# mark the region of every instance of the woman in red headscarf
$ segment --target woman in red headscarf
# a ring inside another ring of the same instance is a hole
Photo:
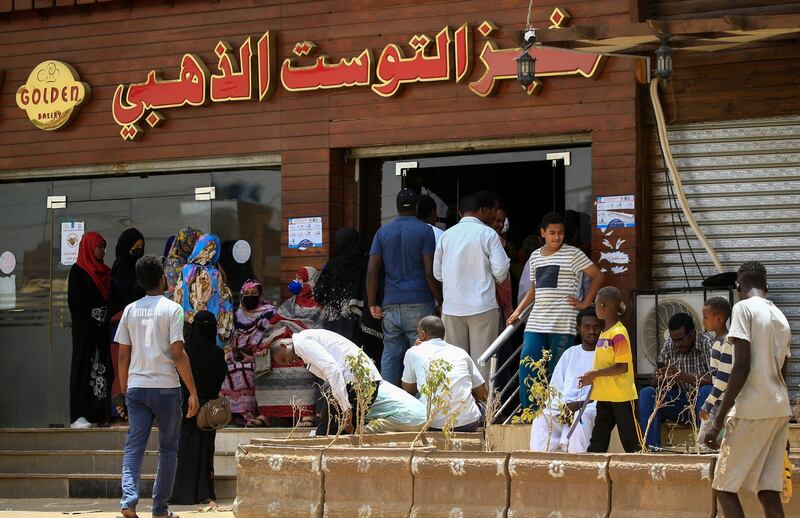
[[[70,380],[70,419],[72,428],[88,428],[99,424],[104,425],[110,421],[111,414],[110,391],[113,375],[108,336],[109,304],[111,285],[111,271],[103,262],[107,242],[98,233],[88,232],[81,238],[77,262],[71,268],[68,279],[68,303],[71,315],[73,347]]]

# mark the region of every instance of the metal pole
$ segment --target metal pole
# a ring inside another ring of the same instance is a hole
[[[488,384],[488,390],[486,406],[486,410],[487,414],[485,419],[486,425],[493,424],[495,416],[489,414],[492,410],[494,391],[494,379],[496,374],[497,362],[497,356],[492,356],[490,360],[490,364]]]

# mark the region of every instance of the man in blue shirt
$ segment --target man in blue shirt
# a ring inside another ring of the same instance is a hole
[[[442,301],[441,286],[433,275],[433,258],[435,250],[434,233],[430,226],[416,218],[417,193],[410,189],[402,189],[397,196],[397,209],[400,216],[379,229],[374,238],[370,252],[367,277],[367,293],[372,317],[381,319],[384,332],[384,346],[381,362],[382,379],[399,386],[405,352],[417,340],[417,328],[421,318],[434,314],[435,306],[440,306]],[[383,301],[378,300],[378,277],[382,267],[385,274]]]

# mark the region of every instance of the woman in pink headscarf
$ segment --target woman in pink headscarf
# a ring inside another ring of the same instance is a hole
[[[276,307],[262,299],[263,287],[259,281],[251,279],[244,283],[241,289],[240,306],[233,318],[233,331],[226,357],[228,372],[221,390],[221,395],[227,397],[236,424],[258,424],[258,408],[256,402],[256,388],[255,355],[266,352],[264,344],[270,325],[270,320],[275,316]]]

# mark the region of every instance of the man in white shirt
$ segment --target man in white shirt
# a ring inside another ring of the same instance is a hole
[[[121,393],[125,395],[125,407],[121,407],[121,415],[127,414],[129,425],[123,458],[121,513],[124,518],[135,518],[139,498],[138,491],[142,461],[154,419],[159,427],[159,458],[156,478],[153,488],[152,517],[171,517],[167,503],[172,494],[175,476],[182,418],[181,414],[182,396],[178,375],[183,380],[189,394],[187,419],[193,417],[200,408],[188,356],[184,350],[183,333],[184,314],[181,306],[163,296],[167,284],[161,260],[154,256],[145,256],[137,261],[135,266],[137,281],[146,291],[146,296],[128,305],[123,312],[114,341],[119,344],[119,372]]]
[[[772,302],[766,299],[767,287],[767,271],[761,263],[750,261],[742,264],[738,270],[737,283],[740,300],[733,308],[727,340],[734,346],[733,363],[728,382],[712,424],[701,439],[709,447],[720,450],[715,469],[712,485],[725,517],[745,517],[738,495],[742,489],[757,494],[766,517],[784,517],[780,494],[784,487],[784,460],[787,446],[790,418],[792,414],[788,392],[785,381],[791,342],[791,329],[785,316]],[[724,425],[724,436],[720,445],[717,438]]]
[[[496,296],[496,284],[504,281],[508,274],[510,261],[497,234],[489,225],[495,217],[496,195],[485,191],[470,195],[462,199],[460,206],[462,217],[459,223],[447,230],[438,243],[434,256],[433,273],[435,278],[443,283],[443,299],[442,316],[446,330],[446,337],[449,343],[464,348],[475,362],[499,334],[500,316]],[[488,376],[488,365],[480,369],[484,378]]]
[[[563,353],[555,368],[550,384],[558,390],[561,395],[561,399],[572,413],[573,418],[577,418],[578,412],[589,394],[590,386],[578,388],[578,377],[593,368],[594,352],[602,327],[601,321],[597,318],[594,305],[580,311],[577,317],[577,329],[582,341],[580,345],[572,346]],[[596,403],[592,402],[587,405],[571,437],[568,437],[571,425],[561,423],[557,418],[559,412],[556,401],[546,410],[532,422],[530,446],[532,451],[560,451],[572,453],[586,453],[591,438],[596,414]]]
[[[411,394],[416,395],[426,383],[429,367],[432,361],[442,359],[450,363],[452,368],[448,374],[450,393],[448,415],[434,415],[431,425],[431,429],[441,429],[449,417],[457,413],[456,424],[453,431],[475,431],[480,425],[481,413],[476,402],[486,401],[487,391],[484,380],[470,356],[461,348],[449,344],[444,341],[445,325],[439,317],[429,316],[422,319],[419,324],[417,344],[407,351],[404,360],[404,369],[402,377],[402,388]],[[427,406],[424,396],[420,400]]]
[[[333,397],[338,404],[332,408],[334,414],[330,419],[327,405],[323,406],[322,418],[316,434],[324,435],[337,433],[340,421],[344,424],[343,432],[352,433],[355,423],[355,413],[353,409],[356,405],[356,392],[347,384],[356,381],[347,363],[347,357],[358,356],[362,350],[354,343],[337,333],[322,329],[311,329],[296,333],[290,338],[273,343],[271,350],[273,361],[279,364],[286,364],[300,360],[307,364],[309,371],[329,384]],[[372,399],[377,395],[377,389],[382,379],[373,362],[365,356],[370,376],[377,387]]]

